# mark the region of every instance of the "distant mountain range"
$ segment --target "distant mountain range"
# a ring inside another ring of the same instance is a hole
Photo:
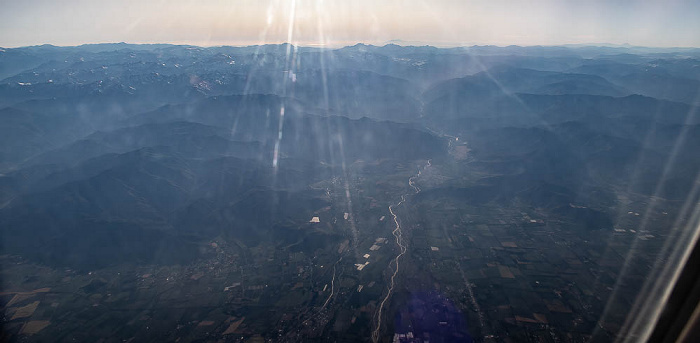
[[[0,221],[5,251],[29,256],[45,263],[79,266],[146,261],[189,261],[198,257],[197,242],[222,234],[253,245],[270,238],[270,232],[287,219],[304,220],[326,200],[308,185],[344,173],[345,167],[358,161],[392,160],[398,163],[431,159],[488,175],[473,185],[428,189],[419,196],[426,198],[454,197],[473,203],[520,201],[565,215],[582,216],[562,207],[572,202],[591,204],[595,212],[582,215],[594,225],[610,226],[611,221],[603,208],[615,206],[618,188],[679,201],[686,198],[700,166],[700,114],[700,49],[652,49],[622,46],[498,47],[437,48],[428,46],[356,45],[333,50],[282,45],[207,48],[161,44],[137,45],[118,43],[71,47],[39,46],[0,50]],[[449,162],[454,137],[459,137],[470,149],[468,162]]]

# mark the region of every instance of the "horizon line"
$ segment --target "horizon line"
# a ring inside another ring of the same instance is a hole
[[[371,43],[361,42],[333,44],[302,43],[278,42],[265,42],[249,44],[245,43],[241,44],[214,44],[210,45],[202,44],[196,44],[181,42],[141,42],[133,43],[121,41],[115,42],[84,43],[72,45],[65,45],[48,43],[16,46],[0,46],[1,49],[17,49],[48,46],[62,48],[72,48],[84,46],[99,45],[138,45],[142,46],[153,45],[160,45],[190,47],[208,48],[227,47],[239,48],[274,45],[291,45],[295,47],[305,48],[330,49],[334,50],[361,45],[377,47],[384,47],[392,45],[403,47],[430,47],[438,49],[470,48],[475,47],[493,47],[497,48],[520,47],[524,48],[531,47],[564,47],[569,48],[590,47],[631,49],[638,48],[668,50],[681,49],[685,50],[692,49],[700,49],[700,47],[692,46],[651,46],[612,43],[597,42],[583,43],[539,44],[526,45],[512,44],[505,45],[493,44],[468,44],[446,43],[433,43],[414,41],[390,40],[382,43]]]

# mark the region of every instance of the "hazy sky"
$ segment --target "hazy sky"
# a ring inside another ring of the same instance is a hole
[[[153,43],[175,43],[205,45],[248,45],[252,44],[290,42],[302,45],[347,45],[359,42],[378,44],[393,40],[439,45],[510,45],[547,45],[577,43],[608,43],[653,46],[700,46],[700,1],[663,0],[629,1],[566,0],[516,1],[490,0],[486,1],[392,0],[299,0],[295,1],[235,0],[119,0],[0,0],[0,46],[9,47],[43,44],[67,45],[106,42]]]

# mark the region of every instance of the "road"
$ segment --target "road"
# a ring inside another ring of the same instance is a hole
[[[336,267],[343,257],[341,256],[335,263],[333,266],[333,271],[331,283],[331,289],[329,297],[326,300],[321,308],[321,309],[325,309],[325,308],[335,294],[335,287],[336,271]]]

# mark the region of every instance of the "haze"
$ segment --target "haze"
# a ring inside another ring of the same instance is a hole
[[[409,44],[429,44],[441,46],[472,45],[542,45],[604,43],[667,47],[672,46],[700,46],[700,23],[697,19],[700,4],[692,1],[518,1],[433,1],[415,0],[378,2],[374,1],[214,1],[92,1],[76,0],[66,1],[33,0],[29,1],[2,1],[0,16],[0,46],[13,47],[41,44],[68,45],[108,42],[196,44],[205,46],[220,45],[241,45],[288,42],[301,45],[342,46],[359,42],[378,44],[399,40]]]

